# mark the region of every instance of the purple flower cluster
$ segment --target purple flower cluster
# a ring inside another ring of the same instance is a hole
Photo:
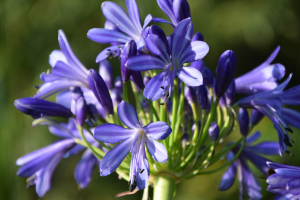
[[[42,73],[39,78],[44,82],[36,87],[39,91],[32,97],[17,99],[14,104],[17,109],[35,119],[34,124],[48,125],[51,133],[62,138],[50,145],[19,158],[16,163],[20,168],[17,174],[27,178],[28,186],[35,185],[37,193],[41,198],[51,187],[51,177],[57,165],[62,159],[85,151],[75,169],[75,179],[81,188],[87,187],[91,179],[92,170],[98,165],[101,177],[116,172],[123,178],[129,181],[129,191],[144,189],[154,181],[149,176],[157,177],[161,173],[172,174],[177,180],[193,177],[212,164],[209,160],[215,160],[226,154],[230,166],[222,177],[219,190],[230,189],[238,173],[241,199],[244,191],[250,199],[262,199],[261,188],[251,171],[247,161],[252,162],[263,174],[268,173],[267,159],[260,155],[267,156],[288,153],[288,147],[293,145],[288,132],[292,132],[291,126],[300,129],[300,113],[288,107],[300,104],[300,85],[284,91],[292,76],[291,74],[282,84],[277,83],[285,76],[285,67],[280,64],[271,64],[279,52],[278,46],[266,61],[251,71],[235,79],[238,60],[233,50],[224,51],[216,64],[215,76],[202,60],[210,49],[200,32],[194,32],[189,3],[185,0],[156,0],[159,6],[171,21],[147,15],[142,26],[138,7],[135,0],[126,0],[127,13],[116,3],[109,1],[103,2],[101,8],[106,21],[103,28],[93,28],[88,31],[87,37],[96,42],[111,45],[97,55],[96,62],[100,64],[99,71],[92,69],[86,69],[73,52],[62,30],[57,33],[60,50],[54,50],[48,58],[52,69],[46,73]],[[299,198],[299,169],[268,162],[275,173],[268,178],[269,191],[279,194],[276,198],[281,199]],[[259,131],[248,137],[253,127],[257,125],[265,115],[270,119],[278,133],[279,143],[268,141],[253,145],[260,136]],[[228,136],[235,126],[236,108],[240,130],[242,137],[233,147],[215,154],[216,147]],[[114,57],[119,58],[121,76],[113,80],[112,67],[107,59]],[[166,23],[172,25],[173,31],[169,36],[158,26],[149,23]],[[131,105],[128,91],[131,87],[134,94],[136,109]],[[239,100],[234,104],[236,93],[241,93],[248,96]],[[52,95],[56,95],[56,103],[44,100]],[[69,119],[69,123],[60,123],[65,118]],[[250,118],[247,109],[253,109]]]

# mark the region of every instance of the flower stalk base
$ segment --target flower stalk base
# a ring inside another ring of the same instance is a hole
[[[156,200],[172,200],[173,198],[174,193],[175,189],[175,179],[167,175],[162,175],[164,176],[159,176],[154,178],[154,188],[153,199]]]

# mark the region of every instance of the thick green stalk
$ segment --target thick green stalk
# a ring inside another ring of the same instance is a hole
[[[154,188],[153,199],[156,200],[172,200],[175,188],[175,180],[171,177],[167,175],[163,175],[154,178]]]
[[[128,94],[128,89],[129,85],[128,82],[123,82],[123,94],[125,102],[129,103]]]

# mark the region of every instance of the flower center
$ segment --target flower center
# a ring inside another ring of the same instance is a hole
[[[145,132],[142,128],[141,131],[140,129],[138,133],[139,135],[139,139],[138,137],[139,140],[142,139],[143,135]]]

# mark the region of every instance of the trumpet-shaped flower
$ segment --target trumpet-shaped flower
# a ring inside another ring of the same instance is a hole
[[[293,126],[298,127],[297,119],[300,119],[300,113],[291,109],[283,107],[283,105],[299,105],[299,101],[298,98],[300,94],[299,85],[286,91],[283,91],[289,82],[293,74],[289,74],[291,75],[281,84],[272,90],[256,94],[253,95],[240,100],[237,105],[244,108],[253,108],[259,111],[265,115],[273,122],[274,126],[278,133],[280,147],[280,151],[281,155],[287,150],[287,146],[292,146],[290,137],[287,132],[288,131],[292,132],[289,126],[289,124]]]
[[[269,185],[267,189],[270,192],[277,194],[278,195],[274,198],[277,200],[294,200],[299,199],[300,195],[300,167],[285,165],[271,162],[267,162],[267,165],[270,167],[269,172],[269,176],[267,180],[267,182]]]
[[[243,199],[243,191],[245,188],[245,193],[248,195],[249,199],[258,200],[262,198],[261,188],[257,180],[252,173],[249,166],[248,167],[247,160],[248,160],[254,164],[256,168],[266,175],[268,174],[268,167],[266,163],[267,159],[259,155],[260,154],[269,156],[272,155],[279,155],[279,146],[277,142],[263,142],[256,145],[249,145],[258,140],[261,135],[258,131],[251,136],[247,138],[246,145],[237,160],[234,161],[223,175],[219,186],[219,190],[224,191],[229,189],[233,184],[235,180],[237,172],[238,174],[240,199]],[[230,161],[235,155],[242,146],[239,145],[231,150],[227,155],[227,159]]]
[[[184,63],[186,63],[201,59],[208,53],[209,47],[205,42],[199,41],[191,42],[193,30],[193,25],[191,19],[188,18],[180,22],[169,39],[170,45],[168,43],[164,34],[149,34],[145,41],[147,48],[155,55],[139,55],[129,58],[126,64],[129,69],[136,71],[142,71],[158,69],[164,70],[149,81],[144,91],[144,96],[153,101],[162,97],[169,98],[170,96],[174,80],[176,76],[189,86],[198,86],[203,84],[203,78],[201,74],[197,69],[190,67],[183,67]]]
[[[74,119],[70,118],[69,123],[62,123],[60,124],[54,123],[48,126],[51,133],[64,139],[62,139],[45,147],[25,155],[21,157],[16,161],[16,165],[21,166],[17,173],[17,175],[24,177],[29,177],[27,180],[28,186],[36,185],[36,191],[39,196],[43,197],[47,191],[49,191],[51,187],[51,181],[52,175],[56,167],[63,157],[69,157],[82,151],[86,148],[75,143],[75,138],[81,139],[80,135],[77,130],[76,123]],[[87,149],[82,158],[78,164],[74,172],[75,178],[79,186],[82,188],[86,187],[89,183],[91,179],[92,171],[96,162],[96,161],[100,162],[96,157],[90,154]],[[89,134],[85,129],[84,134],[89,142],[93,143],[97,142]]]
[[[88,38],[96,42],[101,43],[110,43],[113,45],[103,50],[96,58],[96,62],[99,62],[109,57],[121,56],[124,45],[131,40],[133,40],[137,43],[137,47],[140,51],[144,46],[144,40],[141,36],[142,32],[152,20],[152,16],[148,15],[145,19],[143,28],[141,25],[139,10],[135,0],[126,0],[126,4],[129,16],[126,13],[120,6],[113,2],[109,1],[103,2],[101,7],[103,14],[108,21],[105,28],[94,28],[89,30],[87,34]]]
[[[278,53],[280,49],[279,45],[273,52],[267,60],[257,67],[251,71],[235,79],[236,88],[236,92],[239,93],[252,94],[266,91],[271,90],[277,87],[277,81],[281,80],[284,77],[285,73],[285,67],[279,63],[273,64],[270,63],[274,60]]]
[[[82,87],[89,87],[87,79],[88,70],[85,68],[75,55],[72,50],[63,31],[59,29],[58,35],[58,39],[61,50],[55,50],[50,54],[49,58],[49,62],[52,68],[51,73],[41,73],[40,78],[44,83],[40,85],[37,94],[33,97],[38,98],[45,98],[57,92],[65,90],[73,86]]]
[[[154,161],[165,163],[168,159],[166,148],[161,144],[155,140],[163,140],[167,138],[172,131],[168,124],[160,121],[152,123],[142,127],[139,121],[136,113],[133,107],[129,104],[123,101],[119,105],[117,110],[120,120],[130,129],[127,129],[117,125],[108,123],[96,127],[94,131],[94,138],[103,142],[110,143],[114,143],[121,142],[108,152],[103,159],[100,166],[100,176],[107,176],[116,170],[130,151],[132,152],[130,170],[129,174],[130,178],[130,183],[129,190],[132,191],[137,187],[139,189],[143,189],[147,186],[149,177],[149,166],[145,151],[145,144]]]

